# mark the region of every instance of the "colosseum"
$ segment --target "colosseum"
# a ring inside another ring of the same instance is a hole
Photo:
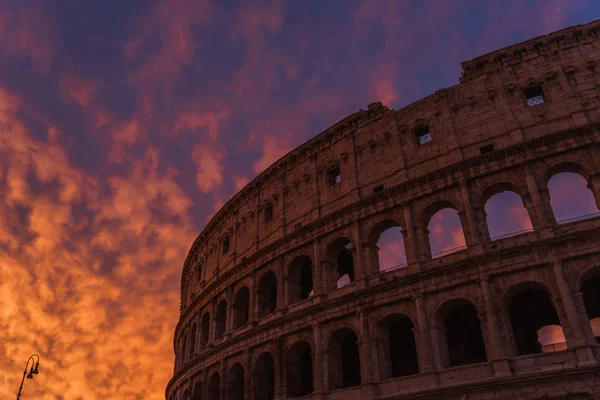
[[[600,20],[538,37],[464,62],[460,82],[396,111],[376,102],[351,115],[278,160],[239,192],[216,214],[194,242],[182,269],[180,318],[174,334],[175,370],[166,390],[166,399],[345,399],[600,399],[600,146]],[[516,196],[529,225],[501,235],[494,235],[487,204],[506,193]],[[430,223],[437,213],[449,211],[456,218],[463,245],[437,252]],[[581,178],[582,197],[588,196],[594,210],[582,210],[571,191],[553,192],[551,181],[561,174]],[[398,247],[405,256],[397,265],[382,264],[382,235],[398,234]],[[571,208],[583,215],[563,219],[551,200],[561,196],[572,202]]]

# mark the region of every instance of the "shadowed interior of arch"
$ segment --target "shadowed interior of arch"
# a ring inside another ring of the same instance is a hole
[[[394,314],[385,318],[378,324],[377,331],[377,346],[378,358],[380,362],[380,374],[382,380],[411,375],[419,373],[419,369],[415,338],[413,330],[414,328],[412,321],[404,315],[398,314]]]
[[[557,313],[549,296],[545,291],[537,288],[529,288],[516,295],[510,304],[509,311],[514,338],[517,348],[518,355],[536,354],[545,351],[555,351],[553,346],[544,348],[539,339],[543,339],[548,345],[552,345],[560,339],[560,337],[555,328],[547,328],[544,330],[541,329],[548,326],[556,326],[560,327],[560,323]],[[557,345],[556,349],[564,349]]]
[[[514,235],[525,232],[532,231],[532,225],[528,211],[519,195],[512,191],[503,191],[490,197],[485,204],[486,219],[490,237],[492,240]]]
[[[214,372],[211,376],[207,387],[207,400],[219,400],[220,396],[220,391],[221,381],[220,376],[218,372]]]
[[[192,399],[195,400],[202,400],[203,396],[203,388],[202,383],[201,381],[197,381],[199,382],[195,383],[193,391],[193,395]]]
[[[195,354],[196,350],[196,343],[197,329],[197,325],[195,322],[192,326],[190,338],[190,342],[189,355],[190,359]]]
[[[313,359],[311,345],[305,341],[295,342],[288,351],[286,359],[286,394],[291,398],[309,395],[313,392]]]
[[[227,303],[225,300],[221,300],[218,304],[215,317],[215,322],[214,320],[215,326],[214,331],[215,339],[218,339],[224,336],[226,330],[227,314]]]
[[[473,304],[467,301],[461,301],[455,304],[444,319],[444,325],[446,333],[446,340],[448,352],[448,365],[454,366],[484,362],[487,361],[487,356],[480,322],[477,310]]]
[[[562,223],[593,217],[598,215],[599,211],[592,191],[588,188],[588,184],[585,178],[578,173],[572,172],[561,172],[552,176],[549,180],[547,186],[550,198],[550,202],[556,221]]]
[[[258,318],[263,317],[275,311],[277,307],[277,279],[275,273],[272,271],[267,271],[260,279],[258,287]]]
[[[404,242],[404,238],[400,226],[394,226],[388,228],[380,234],[377,244],[378,250],[379,271],[384,271],[402,267],[407,265],[407,261]]]
[[[329,382],[331,390],[353,387],[361,385],[361,371],[359,347],[357,335],[350,328],[340,328],[333,333],[329,339],[328,348]]]
[[[355,276],[353,255],[352,252],[352,243],[348,240],[339,250],[337,253],[336,262],[336,269],[335,271],[337,275],[336,286],[337,288],[341,288],[351,282],[354,282]]]
[[[581,290],[587,314],[590,321],[591,328],[597,342],[600,343],[600,274],[596,274],[583,282]]]
[[[288,302],[292,304],[302,300],[308,299],[313,293],[313,270],[311,258],[307,256],[297,256],[290,264],[288,268],[287,282],[288,288]]]
[[[245,286],[240,288],[236,294],[233,306],[232,327],[233,329],[237,329],[242,327],[248,322],[249,318],[249,300],[250,296],[248,288]]]
[[[245,378],[244,369],[240,363],[235,363],[230,369],[226,381],[227,381],[226,400],[244,400],[245,384]]]
[[[207,345],[208,344],[210,327],[210,315],[207,311],[203,316],[201,321],[200,338],[200,346],[203,347]]]
[[[461,222],[458,213],[455,209],[447,207],[436,212],[430,219],[428,224],[429,236],[429,240],[432,257],[438,257],[459,250],[464,249],[466,244]]]
[[[274,360],[270,353],[264,351],[258,358],[256,362],[254,377],[254,398],[256,399],[273,400],[275,396],[275,365]]]

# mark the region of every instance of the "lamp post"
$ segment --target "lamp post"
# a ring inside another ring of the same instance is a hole
[[[34,375],[38,374],[39,361],[39,357],[37,354],[33,354],[28,359],[24,370],[22,379],[18,394],[17,395],[17,400],[19,400],[21,395],[21,392],[23,387],[25,376],[29,379],[33,379]],[[31,360],[31,367],[29,372],[27,375],[27,369]],[[37,362],[35,359],[33,358],[37,358]]]

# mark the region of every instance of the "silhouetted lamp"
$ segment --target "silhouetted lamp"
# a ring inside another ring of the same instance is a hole
[[[36,375],[38,374],[39,362],[39,356],[36,354],[32,354],[27,361],[26,365],[24,370],[22,379],[18,394],[17,395],[17,400],[21,399],[20,398],[24,382],[25,376],[29,379],[33,379],[35,374]],[[28,375],[27,372],[27,368],[29,367],[29,363],[31,360],[31,365]],[[36,358],[37,360],[34,359]]]

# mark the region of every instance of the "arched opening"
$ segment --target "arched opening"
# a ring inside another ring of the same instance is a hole
[[[300,341],[293,344],[288,351],[286,359],[286,372],[287,396],[291,398],[299,397],[311,394],[313,391],[313,363],[312,352],[310,344],[305,341]]]
[[[542,352],[542,345],[539,340],[538,332],[544,327],[551,325],[555,325],[560,327],[560,322],[556,311],[550,297],[545,290],[538,288],[536,284],[534,287],[525,290],[515,296],[510,304],[509,310],[514,337],[519,355],[536,354]]]
[[[407,265],[407,261],[404,238],[400,226],[395,225],[390,227],[389,227],[382,232],[377,242],[379,270],[384,271],[403,267]]]
[[[191,395],[189,389],[186,389],[183,394],[183,395],[182,399],[185,400],[191,400]]]
[[[267,315],[275,311],[277,307],[277,279],[275,273],[272,271],[267,271],[261,278],[259,283],[258,298],[258,316],[259,318]]]
[[[600,343],[600,275],[595,275],[585,280],[582,285],[581,291],[583,294],[584,305],[595,337],[597,342]]]
[[[189,348],[190,359],[195,354],[196,346],[197,325],[195,322],[192,326],[190,338],[190,350]]]
[[[333,333],[329,340],[328,347],[329,382],[331,390],[353,387],[361,385],[361,374],[360,355],[357,335],[350,328],[340,328]]]
[[[326,259],[335,266],[327,271],[327,287],[329,291],[342,287],[351,282],[354,282],[355,276],[352,249],[352,244],[350,240],[342,237],[335,240],[328,247]]]
[[[525,232],[532,231],[532,225],[527,208],[524,206],[523,201],[520,195],[512,191],[505,190],[498,192],[490,197],[484,205],[489,235],[492,240],[511,236]]]
[[[471,302],[462,299],[450,301],[443,309],[446,315],[443,322],[446,333],[446,341],[448,352],[448,362],[449,366],[456,366],[483,362],[487,362],[487,356],[480,321],[476,307]]]
[[[210,400],[219,400],[220,398],[220,376],[218,372],[214,372],[211,376],[207,387],[207,399]]]
[[[559,172],[551,176],[547,184],[551,205],[555,218],[558,223],[564,223],[597,216],[599,210],[593,193],[589,188],[586,180],[580,173],[576,172],[574,167],[569,169],[565,167],[558,170]],[[568,172],[562,172],[566,169]]]
[[[256,399],[273,400],[275,396],[275,365],[274,360],[271,354],[267,352],[263,352],[258,358],[256,362],[254,378],[254,398]]]
[[[380,375],[383,380],[393,378],[411,375],[419,373],[419,369],[415,338],[413,330],[414,328],[412,321],[407,316],[399,314],[394,314],[387,317],[380,322],[377,328],[377,337],[378,351],[380,363]]]
[[[234,301],[233,308],[233,329],[237,329],[242,327],[248,322],[249,318],[249,298],[250,296],[248,288],[245,286],[238,290]]]
[[[288,300],[290,304],[309,298],[313,290],[313,270],[311,258],[307,256],[298,256],[290,264],[288,268]]]
[[[201,322],[200,342],[200,346],[203,347],[207,345],[209,340],[210,322],[210,315],[207,311],[203,316]]]
[[[245,377],[244,370],[243,366],[239,363],[235,363],[229,370],[228,379],[227,400],[244,400],[245,382]]]
[[[464,249],[466,245],[465,239],[460,218],[457,211],[455,209],[447,207],[435,212],[430,219],[427,228],[429,232],[429,239],[430,249],[432,257],[439,257],[445,255]]]
[[[193,395],[193,400],[202,400],[202,396],[203,392],[202,382],[198,381],[194,386]]]
[[[181,363],[183,366],[187,360],[187,347],[186,347],[188,342],[187,331],[186,331],[183,336],[183,338],[181,344]]]
[[[220,339],[224,334],[226,330],[227,310],[227,303],[224,299],[218,303],[215,318],[215,330],[214,334],[216,339]]]

